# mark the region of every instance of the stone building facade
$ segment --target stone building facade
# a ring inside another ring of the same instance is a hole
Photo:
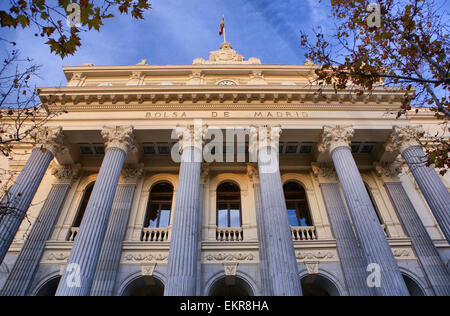
[[[225,43],[207,59],[197,58],[192,65],[149,66],[145,60],[134,66],[95,66],[90,64],[63,68],[69,82],[66,87],[39,89],[40,99],[49,111],[67,110],[34,135],[36,146],[21,145],[18,149],[26,153],[9,162],[2,161],[2,166],[21,172],[9,193],[21,196],[15,202],[20,214],[5,217],[0,224],[0,295],[250,295],[450,295],[449,248],[450,181],[423,163],[423,151],[417,141],[426,133],[432,134],[440,128],[432,113],[424,110],[395,118],[405,94],[401,89],[378,87],[368,96],[313,85],[315,65],[263,65],[258,58],[245,59]],[[214,159],[204,157],[206,147]]]

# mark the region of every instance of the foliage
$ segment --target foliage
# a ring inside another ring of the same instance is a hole
[[[337,90],[355,89],[357,93],[370,92],[377,88],[390,86],[403,87],[405,91],[401,109],[398,113],[398,117],[407,113],[413,107],[429,107],[435,112],[437,118],[443,121],[444,134],[430,136],[432,140],[427,143],[428,163],[442,169],[444,174],[450,165],[448,154],[448,127],[446,123],[450,117],[450,105],[448,97],[450,90],[450,61],[447,55],[449,51],[448,16],[445,16],[445,11],[432,0],[332,0],[331,4],[333,20],[337,23],[332,35],[327,33],[320,27],[314,30],[314,40],[304,33],[301,37],[301,45],[307,49],[306,57],[320,66],[316,70],[318,84],[331,85]],[[381,26],[369,26],[368,20],[371,14],[367,9],[370,3],[379,4],[381,11]]]

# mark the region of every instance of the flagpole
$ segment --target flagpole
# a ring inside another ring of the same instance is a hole
[[[226,27],[224,23],[224,43],[226,43]],[[224,20],[224,16],[223,14],[223,18]]]

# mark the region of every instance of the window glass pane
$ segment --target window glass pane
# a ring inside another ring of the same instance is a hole
[[[240,210],[238,209],[231,209],[230,212],[230,227],[241,227],[240,212]]]
[[[153,219],[155,220],[150,220],[148,227],[149,228],[156,228],[157,226],[157,219]]]
[[[303,217],[303,218],[300,219],[300,225],[298,226],[306,227],[304,226],[309,226],[307,223],[307,219]]]
[[[306,204],[301,204],[299,205],[300,221],[301,226],[312,226],[311,221],[309,215],[308,209]]]
[[[170,220],[170,210],[164,209],[160,211],[160,220],[159,227],[161,228],[165,228],[169,226]]]
[[[157,224],[158,214],[159,205],[157,204],[150,204],[149,206],[149,210],[148,210],[146,222],[144,223],[144,227],[151,228],[155,228]]]
[[[299,226],[299,223],[297,217],[296,210],[294,209],[289,209],[287,210],[288,214],[289,222],[291,226]]]
[[[218,211],[217,226],[222,228],[227,227],[228,227],[228,210],[226,209],[219,209]]]

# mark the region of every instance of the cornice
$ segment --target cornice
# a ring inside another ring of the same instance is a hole
[[[173,111],[203,111],[207,110],[216,111],[225,111],[230,110],[239,111],[352,111],[389,112],[397,113],[400,106],[390,105],[374,105],[370,104],[366,105],[356,104],[311,104],[293,103],[289,104],[261,103],[250,104],[244,103],[236,104],[228,103],[224,104],[218,103],[172,103],[168,104],[162,103],[158,104],[146,103],[143,104],[133,103],[128,104],[122,103],[116,104],[69,104],[65,106],[65,110],[72,112],[87,112],[110,111],[164,111],[168,112]],[[49,111],[54,109],[52,105],[48,105]],[[291,119],[298,119],[295,116]],[[291,118],[283,118],[288,120]]]

